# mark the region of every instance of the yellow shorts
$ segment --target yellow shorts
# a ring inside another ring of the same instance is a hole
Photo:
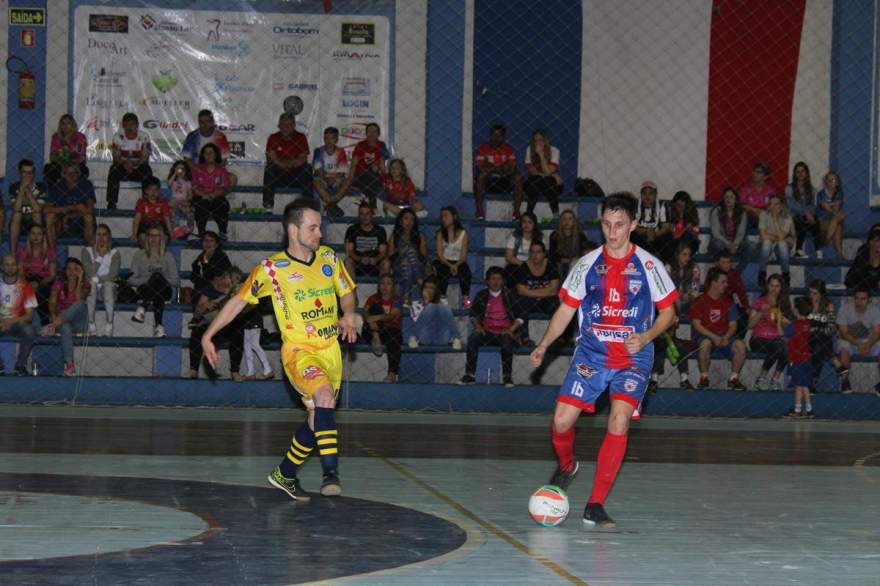
[[[287,376],[297,391],[302,395],[304,404],[311,410],[315,407],[312,398],[314,391],[329,383],[337,395],[341,385],[343,367],[340,347],[337,342],[328,347],[321,349],[302,349],[292,345],[282,344],[281,359]]]

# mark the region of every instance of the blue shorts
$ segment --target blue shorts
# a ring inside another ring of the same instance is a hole
[[[791,387],[798,386],[810,387],[813,383],[813,369],[810,362],[801,362],[797,363],[790,363],[788,373]]]
[[[711,352],[713,353],[718,352],[723,357],[729,359],[732,357],[734,343],[738,340],[734,335],[727,346],[716,346],[713,342]],[[697,347],[703,339],[707,339],[706,337],[695,333],[694,336],[694,341]]]
[[[642,353],[631,367],[623,369],[609,369],[602,364],[606,356],[588,356],[579,346],[575,352],[567,374],[560,389],[557,401],[575,406],[588,413],[594,413],[596,401],[608,387],[610,400],[623,400],[637,408],[645,395],[653,359],[653,353]]]

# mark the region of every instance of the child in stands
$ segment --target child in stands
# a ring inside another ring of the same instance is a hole
[[[785,328],[785,334],[788,339],[788,353],[790,385],[795,389],[795,403],[788,415],[792,417],[813,417],[813,409],[811,401],[810,387],[813,383],[813,371],[809,341],[811,327],[807,317],[812,312],[812,305],[811,300],[805,297],[798,297],[794,303],[794,307],[796,319]]]

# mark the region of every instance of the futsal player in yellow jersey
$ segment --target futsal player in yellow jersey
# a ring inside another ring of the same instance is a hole
[[[313,200],[303,198],[288,204],[284,209],[285,250],[261,262],[251,273],[236,295],[223,308],[202,337],[205,356],[215,368],[219,358],[212,342],[213,336],[236,317],[249,304],[257,304],[262,297],[270,297],[282,337],[282,361],[286,375],[300,394],[309,411],[308,418],[293,435],[290,448],[279,466],[270,473],[268,481],[297,500],[309,500],[309,495],[304,492],[297,477],[297,471],[316,447],[321,460],[323,479],[320,493],[325,496],[336,496],[342,493],[338,470],[338,441],[334,410],[342,376],[342,363],[338,337],[352,343],[356,341],[354,282],[332,249],[321,245],[321,211]],[[343,313],[340,320],[337,316],[337,296]]]

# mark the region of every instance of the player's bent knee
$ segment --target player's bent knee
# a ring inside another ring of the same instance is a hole
[[[317,407],[326,408],[331,408],[335,407],[335,394],[329,385],[324,385],[313,393],[312,398]]]

